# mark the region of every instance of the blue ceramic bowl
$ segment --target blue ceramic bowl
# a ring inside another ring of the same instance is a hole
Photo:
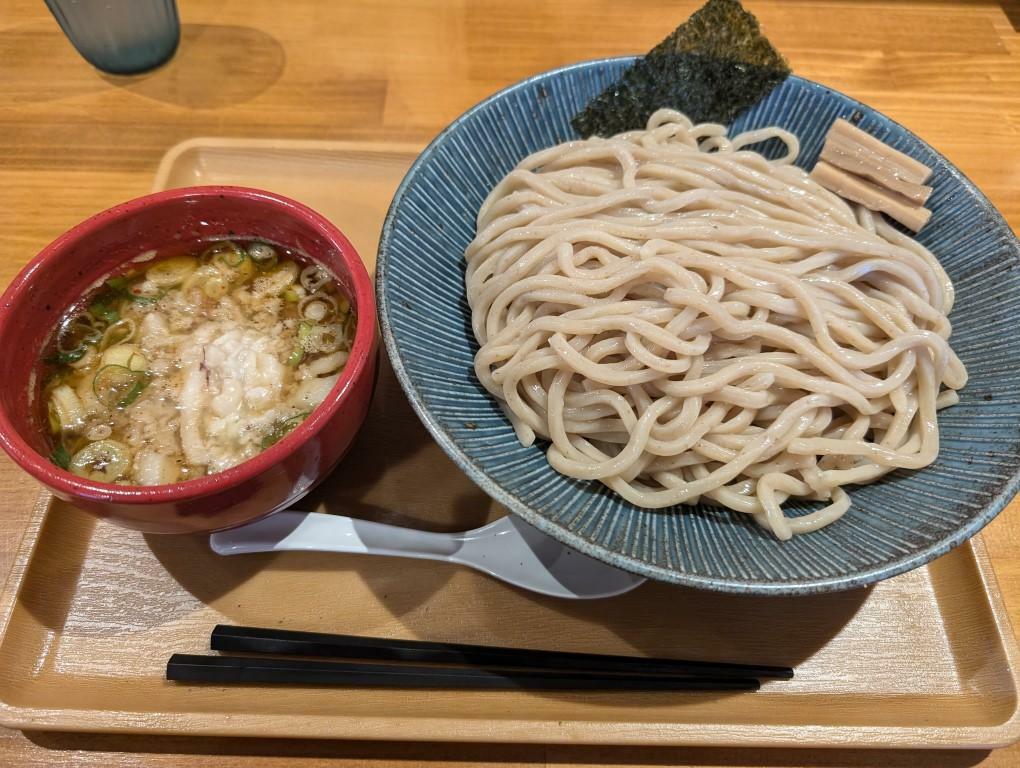
[[[475,233],[475,216],[486,194],[518,161],[534,151],[576,137],[568,120],[621,73],[631,57],[581,63],[532,77],[492,96],[453,122],[421,154],[396,193],[384,227],[378,262],[378,293],[383,334],[396,374],[418,415],[453,460],[492,497],[540,529],[580,551],[657,580],[720,591],[777,595],[841,590],[871,583],[922,565],[974,535],[1008,503],[1020,485],[1020,334],[1015,330],[1020,309],[1020,245],[1003,218],[967,178],[927,144],[890,119],[860,103],[820,85],[793,76],[733,123],[733,132],[775,124],[793,131],[802,139],[801,166],[812,168],[827,130],[836,117],[853,118],[864,129],[933,168],[932,219],[919,238],[946,267],[957,288],[952,344],[972,376],[959,405],[940,413],[941,451],[936,463],[922,471],[896,471],[877,484],[851,488],[852,508],[840,521],[820,531],[780,542],[744,515],[707,506],[646,510],[629,504],[598,483],[566,479],[547,465],[543,445],[521,447],[501,410],[475,379],[472,363],[476,349],[463,288],[463,251]],[[807,512],[810,505],[789,504],[788,513]]]

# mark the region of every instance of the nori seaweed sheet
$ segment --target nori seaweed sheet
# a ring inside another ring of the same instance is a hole
[[[650,115],[658,109],[668,107],[682,111],[695,122],[729,123],[740,113],[763,98],[791,72],[786,61],[761,32],[757,19],[736,0],[710,0],[683,24],[625,72],[618,81],[606,89],[573,118],[572,124],[581,136],[609,136],[625,131],[644,128]]]

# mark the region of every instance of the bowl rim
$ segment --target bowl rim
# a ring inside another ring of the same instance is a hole
[[[152,486],[120,485],[89,480],[57,467],[25,441],[14,427],[5,409],[0,406],[0,445],[17,464],[36,479],[57,492],[97,502],[139,506],[187,501],[210,496],[242,485],[284,461],[324,427],[342,407],[355,381],[364,376],[370,364],[374,346],[376,306],[372,281],[356,249],[343,232],[322,215],[305,205],[283,195],[252,187],[218,185],[186,187],[156,192],[125,201],[89,217],[53,240],[19,272],[0,297],[0,340],[5,336],[11,314],[11,302],[32,284],[36,272],[42,265],[55,259],[84,237],[156,206],[185,199],[225,198],[263,202],[312,228],[335,249],[349,274],[359,317],[349,359],[336,383],[327,396],[298,426],[275,444],[242,463],[218,473],[176,483]]]
[[[448,125],[428,144],[408,170],[394,195],[384,223],[378,249],[376,291],[382,337],[394,371],[414,410],[437,442],[454,462],[493,499],[540,530],[579,551],[615,566],[658,581],[724,593],[752,595],[789,596],[835,592],[865,586],[919,567],[965,542],[991,521],[1020,490],[1020,467],[1009,477],[998,494],[972,519],[949,535],[901,558],[845,575],[803,579],[755,581],[706,576],[675,571],[616,552],[588,540],[540,514],[492,479],[477,465],[433,415],[408,373],[390,321],[391,306],[386,296],[389,248],[399,208],[421,168],[429,162],[439,146],[467,120],[509,95],[533,86],[555,75],[636,61],[639,56],[617,56],[580,61],[536,74],[503,88],[467,110]],[[831,87],[791,74],[788,78],[814,91],[835,94],[853,106],[887,122],[944,162],[950,175],[966,194],[976,199],[987,215],[1010,234],[1012,257],[1020,264],[1020,241],[1002,215],[972,181],[944,156],[916,134],[883,113]]]

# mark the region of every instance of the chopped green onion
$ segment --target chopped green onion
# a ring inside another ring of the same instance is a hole
[[[118,311],[108,303],[101,297],[93,302],[89,307],[89,312],[96,318],[103,321],[108,324],[116,323],[120,319],[120,315]]]
[[[237,269],[246,261],[247,257],[244,252],[239,249],[235,251],[222,251],[216,254],[213,258],[213,262],[222,264],[232,269]]]
[[[137,371],[121,365],[106,365],[98,371],[93,380],[93,390],[100,403],[109,408],[124,408],[134,402],[149,383],[148,375],[142,371]]]
[[[304,348],[297,344],[285,362],[286,365],[290,367],[296,367],[301,363],[304,358],[305,354]]]
[[[337,311],[337,304],[334,298],[324,293],[320,292],[306,297],[302,299],[299,305],[299,313],[302,318],[314,323],[321,323],[330,315]]]
[[[246,253],[237,245],[231,241],[220,241],[207,248],[202,255],[203,260],[222,263],[225,267],[236,268],[242,264],[247,257]]]
[[[147,377],[143,376],[137,380],[135,385],[125,398],[117,404],[121,407],[126,407],[135,401],[148,384]]]
[[[127,368],[134,372],[144,372],[148,367],[148,361],[137,344],[123,343],[110,347],[103,352],[101,359],[101,366],[115,365]]]
[[[326,325],[310,325],[305,331],[299,324],[299,342],[306,351],[313,353],[319,352],[326,353],[336,352],[345,345],[344,328],[335,324]]]
[[[69,469],[70,463],[72,458],[71,455],[64,445],[61,443],[53,450],[50,456],[50,461],[57,466],[65,470]]]
[[[249,245],[247,251],[249,256],[259,269],[265,270],[274,267],[278,261],[278,257],[275,249],[271,246],[264,243],[256,242]]]
[[[224,275],[224,279],[230,283],[243,283],[250,279],[255,273],[255,266],[245,251],[233,242],[226,241],[214,246],[205,252],[204,257],[208,257],[211,265]],[[212,298],[219,298],[219,296],[213,296],[206,291]]]
[[[76,349],[68,352],[58,351],[51,355],[45,358],[45,362],[54,365],[63,365],[78,361],[86,354],[87,350],[86,346],[82,345]]]
[[[299,281],[303,288],[310,294],[316,293],[330,282],[330,276],[328,272],[318,264],[311,264],[303,269],[300,274]]]
[[[273,426],[269,433],[265,436],[261,442],[261,448],[265,449],[273,445],[278,442],[297,426],[308,416],[310,412],[306,411],[289,418],[277,421]]]
[[[198,268],[198,260],[190,256],[178,256],[164,259],[154,264],[146,270],[145,275],[146,279],[161,288],[166,289],[179,285]]]
[[[123,476],[130,467],[131,459],[131,453],[127,446],[114,440],[106,439],[88,444],[72,456],[69,463],[69,469],[77,475],[91,479],[106,482],[112,482]]]

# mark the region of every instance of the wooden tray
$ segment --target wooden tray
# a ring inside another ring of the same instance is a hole
[[[211,554],[205,538],[148,536],[119,529],[43,496],[0,604],[0,722],[18,728],[248,736],[609,744],[985,748],[1005,745],[1020,737],[1016,647],[983,546],[977,539],[921,569],[867,589],[840,594],[788,599],[718,595],[650,583],[623,597],[591,602],[556,601],[520,591],[460,567],[415,560],[294,553],[223,558]],[[798,669],[794,681],[768,683],[756,694],[584,694],[260,688],[182,686],[162,679],[170,652],[203,653],[216,622],[546,648],[792,664]],[[369,257],[392,190],[415,155],[413,148],[334,144],[195,140],[173,149],[161,168],[157,186],[229,182],[264,186],[296,197],[334,218]],[[443,455],[413,414],[385,365],[373,410],[352,454],[306,504],[369,518],[441,531],[476,526],[502,512]]]

